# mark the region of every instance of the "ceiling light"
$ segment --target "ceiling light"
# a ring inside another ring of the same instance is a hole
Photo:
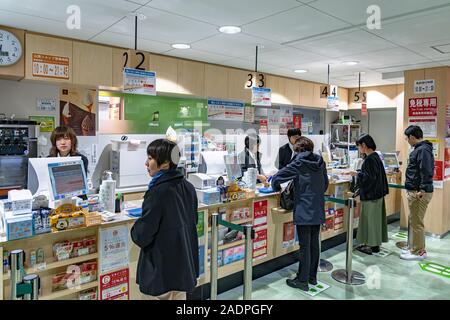
[[[241,32],[241,28],[237,26],[223,26],[219,28],[219,30],[221,33],[230,34],[236,34]]]
[[[358,64],[360,62],[356,61],[345,61],[341,63],[348,66],[353,66]]]
[[[147,17],[142,13],[137,13],[136,15],[138,18],[138,20],[142,21],[146,19]]]
[[[296,73],[307,73],[308,71],[304,69],[297,69],[293,71]]]
[[[188,44],[184,44],[181,43],[177,44],[172,44],[172,47],[176,49],[189,49],[191,46]]]

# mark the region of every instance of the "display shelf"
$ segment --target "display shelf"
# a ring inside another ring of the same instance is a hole
[[[240,224],[249,223],[253,222],[253,218],[245,218],[247,219],[243,219],[234,221],[227,221],[227,222],[240,225]],[[211,227],[209,225],[208,230],[209,231],[211,231]]]
[[[219,245],[218,248],[219,251],[228,249],[233,247],[238,246],[245,244],[245,239],[241,239],[243,240],[235,241],[222,245]],[[211,253],[211,249],[208,249],[208,254],[210,254]]]
[[[42,269],[26,268],[25,271],[28,274],[33,273],[37,274],[49,271],[50,270],[59,268],[65,266],[96,259],[98,258],[98,253],[92,253],[94,254],[85,255],[74,258],[64,260],[60,261],[56,261],[48,263],[45,269]],[[10,279],[10,274],[8,273],[9,274],[4,274],[3,279],[3,281],[6,281]]]
[[[61,298],[89,289],[96,287],[98,287],[98,281],[94,281],[79,286],[79,288],[68,289],[59,291],[53,292],[49,294],[41,296],[39,296],[39,300],[53,300]]]

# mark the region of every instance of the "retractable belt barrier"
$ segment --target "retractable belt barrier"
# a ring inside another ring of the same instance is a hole
[[[218,277],[218,228],[219,224],[231,229],[244,233],[245,237],[245,251],[243,291],[244,290],[243,300],[251,300],[252,292],[252,275],[253,245],[253,241],[255,234],[252,224],[248,224],[243,226],[231,223],[220,218],[219,214],[216,212],[212,214],[212,221],[211,232],[212,242],[210,268],[210,283],[211,287],[210,300],[217,300],[217,293],[218,289],[217,285]]]

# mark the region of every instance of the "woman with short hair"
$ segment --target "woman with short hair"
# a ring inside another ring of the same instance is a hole
[[[374,252],[379,253],[381,244],[388,241],[386,211],[384,197],[389,193],[389,189],[386,175],[384,165],[376,150],[376,146],[375,142],[371,136],[367,134],[362,134],[356,142],[360,153],[364,155],[365,158],[360,171],[354,172],[350,172],[351,175],[357,177],[357,184],[360,190],[361,208],[358,228],[357,233],[357,240],[360,245],[356,250],[370,255]]]
[[[305,136],[298,138],[294,146],[294,151],[297,153],[288,165],[280,170],[273,176],[272,183],[272,187],[275,191],[280,190],[280,184],[292,180],[294,184],[294,207],[293,211],[294,223],[296,225],[300,248],[299,253],[299,269],[296,278],[286,280],[288,286],[306,291],[310,290],[308,284],[317,285],[317,275],[320,253],[320,226],[325,222],[324,197],[326,191],[328,187],[328,177],[325,163],[320,155],[313,153],[314,145],[312,141]]]
[[[188,182],[177,168],[180,156],[179,149],[175,143],[165,139],[159,139],[152,142],[147,149],[148,157],[145,163],[149,174],[152,178],[142,204],[142,216],[135,223],[131,230],[131,236],[134,243],[141,248],[137,269],[136,281],[142,294],[142,299],[161,300],[185,300],[187,292],[193,291],[196,286],[199,273],[199,254],[197,230],[197,208],[198,204],[195,189],[192,184]]]

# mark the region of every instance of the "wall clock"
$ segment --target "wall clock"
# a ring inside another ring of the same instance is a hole
[[[22,55],[22,48],[21,44],[19,40],[15,35],[8,31],[0,29],[0,67],[4,66],[8,66],[12,65],[18,61],[19,61]]]

